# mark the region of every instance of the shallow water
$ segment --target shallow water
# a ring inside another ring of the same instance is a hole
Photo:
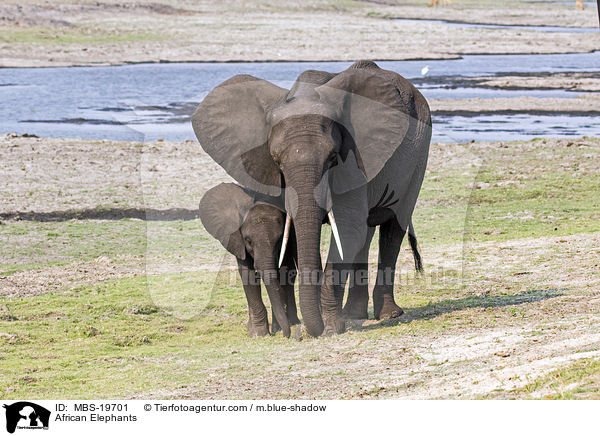
[[[419,23],[419,22],[428,23],[437,23],[444,24],[451,27],[466,28],[499,29],[507,29],[527,31],[531,31],[561,33],[596,33],[600,32],[599,27],[575,27],[553,26],[516,25],[507,25],[459,22],[439,19],[424,19],[398,18],[395,20]]]
[[[600,116],[543,115],[522,113],[524,114],[497,114],[479,115],[474,117],[459,115],[433,115],[433,142],[503,141],[524,140],[545,136],[564,138],[582,136],[600,136]],[[196,140],[190,122],[176,122],[165,124],[147,122],[108,126],[104,125],[91,125],[81,126],[65,123],[45,123],[26,125],[22,132],[38,132],[38,136],[110,139],[133,141],[154,141],[160,138],[172,141]]]
[[[161,138],[168,140],[195,139],[188,118],[198,103],[210,89],[233,75],[242,73],[256,75],[288,88],[299,73],[310,68],[338,72],[350,66],[349,62],[308,62],[304,63],[195,63],[149,64],[103,67],[0,69],[0,132],[29,133],[44,136],[146,141]],[[497,90],[480,87],[447,87],[440,78],[474,77],[484,75],[510,73],[573,72],[600,71],[600,54],[596,53],[545,55],[489,55],[467,56],[460,59],[428,61],[387,61],[377,62],[381,67],[396,71],[410,79],[418,79],[419,87],[427,98],[512,97],[528,96],[549,97],[569,97],[579,94],[561,90]],[[524,114],[521,119],[506,115],[497,115],[494,122],[514,123],[513,128],[498,131],[499,139],[512,138],[519,134],[523,137],[563,134],[580,134],[596,128],[597,124],[588,125],[588,117],[568,117],[561,121],[570,127],[557,130],[555,119]],[[485,131],[476,129],[479,117],[444,117],[436,125],[436,138],[440,140],[479,140],[478,136],[462,139],[464,129],[473,126],[472,132],[484,135]],[[430,71],[424,78],[420,72],[426,65]],[[530,133],[530,125],[536,125],[535,134]],[[483,116],[481,123],[487,124],[489,120]]]
[[[546,3],[563,4],[567,4],[572,5],[574,4],[573,0],[562,0],[560,1],[553,1],[545,2],[547,1],[541,2],[538,3]],[[585,1],[581,3],[583,3],[584,7],[597,7],[597,2],[595,1]]]
[[[515,114],[490,114],[473,117],[457,116],[433,116],[434,129],[432,141],[444,142],[493,141],[506,141],[531,139],[535,137],[548,136],[559,138],[564,138],[580,136],[600,136],[600,117],[595,116],[547,115]]]

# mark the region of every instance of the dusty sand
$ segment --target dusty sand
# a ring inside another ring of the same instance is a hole
[[[124,206],[128,209],[151,207],[162,210],[168,207],[196,208],[204,191],[220,180],[230,180],[225,172],[202,150],[197,141],[148,143],[113,141],[52,138],[24,138],[8,134],[0,136],[0,172],[3,176],[4,189],[0,192],[0,214],[4,214],[5,218],[17,218],[13,212],[55,213],[61,211],[94,209],[100,206]],[[167,187],[177,185],[177,197]],[[144,198],[144,192],[153,192],[152,198]],[[185,179],[189,180],[186,188],[179,183]]]
[[[500,77],[487,77],[464,80],[469,83],[479,86],[484,86],[494,88],[515,89],[513,90],[526,89],[563,89],[582,92],[600,92],[600,73],[596,72],[589,73],[566,73],[530,75],[503,75]]]
[[[69,265],[45,267],[37,270],[15,273],[5,277],[0,277],[0,297],[24,297],[42,294],[79,286],[92,285],[108,280],[144,274],[144,266],[139,259],[128,259],[120,258],[118,262],[114,262],[106,256],[101,256],[91,261],[74,263]]]
[[[563,113],[596,115],[600,115],[600,94],[588,94],[583,96],[575,98],[547,98],[525,97],[484,99],[480,98],[454,99],[432,99],[428,101],[433,112],[459,115],[462,112],[478,113],[495,112],[514,112]]]
[[[510,29],[457,28],[434,22],[395,20],[391,18],[428,18],[499,24],[542,25],[577,27],[593,27],[598,25],[594,7],[578,12],[572,5],[550,4],[545,6],[532,2],[455,1],[451,7],[429,8],[426,1],[344,2],[312,1],[299,3],[289,0],[270,4],[257,1],[193,2],[189,0],[174,0],[158,2],[114,2],[58,1],[48,4],[39,0],[20,1],[6,0],[0,10],[0,66],[23,67],[118,64],[132,62],[184,61],[334,60],[379,59],[430,59],[451,58],[470,53],[549,53],[588,52],[600,48],[600,34],[557,33]]]

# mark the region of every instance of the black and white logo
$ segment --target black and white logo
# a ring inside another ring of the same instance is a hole
[[[51,412],[45,408],[31,402],[21,401],[23,402],[17,402],[10,405],[2,405],[6,410],[6,429],[10,434],[14,433],[16,429],[48,429]]]

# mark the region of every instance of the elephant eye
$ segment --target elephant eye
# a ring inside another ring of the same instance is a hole
[[[246,243],[248,244],[252,244],[250,243],[252,242],[250,237],[247,236],[244,238]]]

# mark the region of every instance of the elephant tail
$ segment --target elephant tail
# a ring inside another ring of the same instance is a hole
[[[410,246],[412,251],[415,264],[415,268],[418,274],[423,272],[423,267],[421,255],[419,251],[417,238],[414,229],[413,224],[411,219],[409,226],[408,237]]]

